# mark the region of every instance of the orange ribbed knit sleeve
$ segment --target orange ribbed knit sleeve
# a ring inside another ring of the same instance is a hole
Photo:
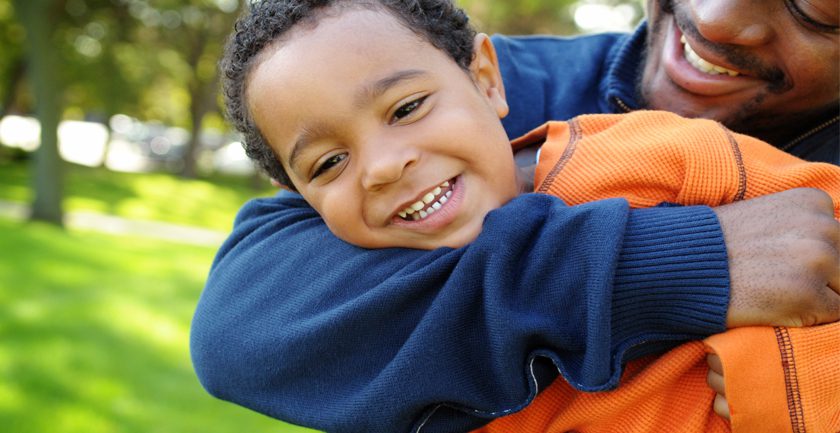
[[[832,195],[836,209],[840,209],[840,168],[831,164],[807,163],[754,138],[733,133],[715,121],[699,119],[686,119],[667,112],[642,111],[623,115],[595,115],[581,116],[568,122],[550,122],[522,139],[526,141],[541,136],[546,137],[535,176],[536,191],[558,196],[571,205],[612,197],[624,197],[635,207],[651,207],[664,201],[686,205],[700,204],[714,206],[799,187],[822,188]]]
[[[709,351],[717,353],[722,359],[733,432],[824,433],[840,433],[840,322],[811,328],[760,327],[738,328],[708,338],[705,342]]]

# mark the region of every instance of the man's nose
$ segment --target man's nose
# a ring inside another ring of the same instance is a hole
[[[685,3],[690,10],[693,23],[700,34],[703,38],[713,43],[746,46],[758,46],[768,43],[774,36],[773,23],[770,11],[771,6],[767,4],[762,0],[692,0]],[[772,8],[780,7],[774,4]]]
[[[363,165],[362,186],[368,191],[376,191],[401,179],[409,167],[416,163],[420,155],[415,148],[405,143],[386,142],[369,146],[363,157]]]

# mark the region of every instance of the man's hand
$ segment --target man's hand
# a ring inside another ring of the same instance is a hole
[[[715,209],[721,225],[726,243],[730,270],[731,290],[727,322],[728,327],[753,325],[808,326],[840,320],[840,224],[834,219],[832,201],[826,193],[813,189],[796,189],[719,207]]]
[[[716,354],[709,354],[707,357],[707,363],[709,367],[709,371],[707,375],[707,383],[716,393],[713,408],[716,414],[730,421],[730,411],[726,397],[725,386],[721,359]]]

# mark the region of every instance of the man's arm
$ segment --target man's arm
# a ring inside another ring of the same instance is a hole
[[[191,348],[196,370],[204,386],[214,395],[284,420],[336,432],[402,432],[417,428],[440,402],[448,404],[443,422],[437,416],[422,431],[446,431],[446,425],[480,425],[483,419],[498,417],[527,403],[537,392],[529,370],[532,357],[545,356],[555,362],[564,378],[582,390],[603,390],[616,385],[625,356],[657,350],[674,341],[700,338],[723,330],[728,298],[726,255],[715,214],[705,207],[629,210],[623,199],[570,208],[555,198],[529,194],[488,215],[483,233],[471,246],[456,250],[364,250],[343,243],[330,234],[317,214],[296,196],[283,194],[276,198],[253,201],[242,210],[231,236],[217,256],[193,323]]]

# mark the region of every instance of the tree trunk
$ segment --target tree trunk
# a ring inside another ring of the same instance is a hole
[[[51,13],[53,0],[14,0],[15,10],[26,31],[28,62],[27,72],[29,77],[36,103],[36,113],[41,125],[41,142],[33,161],[33,182],[34,198],[30,219],[44,221],[61,226],[63,225],[62,197],[62,179],[63,165],[59,155],[57,131],[60,114],[60,90],[57,60],[58,53],[51,39],[55,27]]]
[[[182,177],[191,179],[197,177],[197,164],[198,152],[200,145],[200,137],[201,129],[206,110],[202,107],[201,96],[196,94],[198,92],[191,92],[190,112],[191,116],[191,124],[190,139],[183,157],[183,166],[181,172]]]
[[[0,104],[0,119],[1,119],[11,112],[14,112],[13,107],[17,98],[18,90],[26,71],[26,66],[23,57],[21,56],[14,60],[8,74],[8,79],[4,87],[3,100]]]
[[[213,101],[215,98],[216,88],[208,89],[216,80],[211,78],[210,83],[203,79],[199,71],[199,65],[201,57],[207,46],[208,36],[205,29],[200,29],[192,42],[186,59],[192,72],[192,78],[188,84],[190,97],[191,137],[183,158],[184,164],[181,171],[182,176],[188,178],[197,178],[197,161],[200,144],[200,135],[204,118],[209,110],[207,106],[208,90],[212,92]]]

